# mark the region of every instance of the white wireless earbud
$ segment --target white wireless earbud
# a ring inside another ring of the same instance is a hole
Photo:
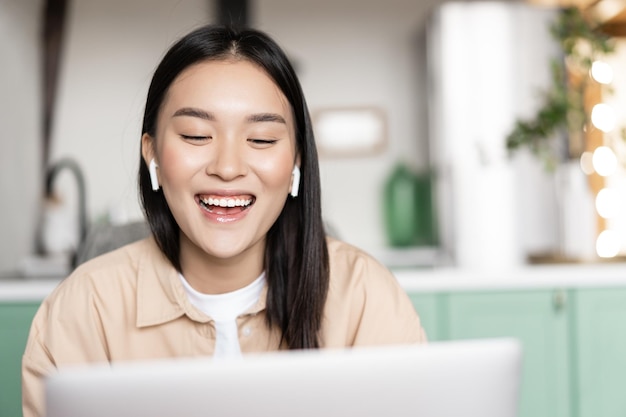
[[[300,181],[300,171],[299,166],[295,165],[292,172],[293,178],[292,186],[290,194],[293,198],[298,196]]]
[[[153,191],[158,191],[160,187],[156,170],[157,166],[155,161],[154,158],[150,160],[149,167],[149,172]]]

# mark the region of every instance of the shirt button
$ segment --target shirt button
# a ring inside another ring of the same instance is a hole
[[[245,327],[243,330],[243,335],[245,336],[249,336],[252,332],[250,328],[249,327]]]

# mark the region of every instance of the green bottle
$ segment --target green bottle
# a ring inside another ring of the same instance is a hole
[[[399,163],[394,168],[384,185],[384,208],[385,224],[388,242],[393,247],[428,246],[436,244],[431,186],[431,176],[427,174],[415,174],[403,163]]]

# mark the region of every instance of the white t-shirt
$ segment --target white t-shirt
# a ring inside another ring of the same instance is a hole
[[[265,284],[265,275],[263,272],[257,279],[247,286],[232,292],[221,294],[207,294],[201,293],[192,288],[183,276],[179,274],[181,281],[192,304],[214,320],[216,331],[216,343],[214,357],[237,357],[241,356],[241,352],[238,338],[237,317],[252,306],[258,301],[263,288]]]

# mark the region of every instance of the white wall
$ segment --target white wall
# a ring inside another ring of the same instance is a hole
[[[14,269],[18,258],[32,251],[40,200],[39,193],[41,170],[41,140],[40,71],[41,63],[38,45],[40,30],[39,21],[41,0],[0,0],[0,180],[0,193],[2,200],[0,211],[0,274],[5,271]]]
[[[434,22],[431,43],[432,82],[434,94],[432,127],[433,157],[439,169],[437,179],[441,227],[442,246],[455,265],[470,268],[511,268],[524,262],[527,250],[545,242],[531,242],[526,232],[530,231],[546,240],[554,233],[555,213],[554,202],[536,198],[541,191],[550,194],[541,178],[529,178],[530,174],[544,174],[543,167],[512,163],[506,151],[506,137],[513,127],[517,117],[524,117],[535,112],[541,102],[539,92],[550,81],[549,62],[559,51],[551,37],[548,28],[555,14],[553,9],[541,9],[523,4],[508,4],[493,2],[455,2],[442,6]]]
[[[372,105],[384,109],[388,118],[388,147],[379,155],[355,158],[323,158],[321,162],[324,215],[341,237],[366,249],[376,250],[385,245],[382,210],[382,186],[394,163],[404,159],[420,169],[428,165],[427,87],[424,48],[425,23],[433,8],[446,0],[341,0],[251,0],[250,23],[274,36],[296,62],[311,111],[327,107]],[[89,217],[92,222],[107,216],[116,222],[141,217],[135,182],[139,152],[140,124],[147,87],[155,66],[171,42],[193,27],[214,20],[211,2],[206,0],[79,0],[71,3],[52,137],[51,160],[69,156],[78,159],[86,176]],[[0,65],[0,117],[11,114],[10,123],[2,119],[0,182],[4,201],[0,223],[0,272],[14,270],[19,259],[31,251],[40,196],[39,187],[39,89],[37,71],[40,1],[0,0],[0,52],[12,65]],[[70,176],[60,178],[60,191],[67,202],[75,198],[75,186]],[[19,98],[6,100],[12,94]]]
[[[69,33],[65,47],[53,135],[52,160],[67,156],[75,158],[81,165],[86,177],[89,215],[92,221],[109,216],[114,221],[123,221],[140,217],[136,183],[142,115],[147,90],[153,71],[162,55],[174,40],[194,27],[210,21],[212,12],[208,1],[148,0],[82,0],[72,3],[68,24]],[[73,184],[68,184],[68,192]]]
[[[258,0],[251,3],[251,23],[273,35],[297,61],[303,85],[311,110],[330,106],[375,105],[387,112],[389,141],[387,149],[381,155],[359,158],[321,160],[324,216],[344,239],[367,248],[376,248],[386,244],[382,222],[382,183],[395,161],[405,158],[419,167],[427,164],[425,92],[419,78],[425,76],[425,63],[420,58],[419,39],[427,15],[436,1],[391,0],[383,3],[375,1],[321,1]],[[131,220],[141,216],[135,184],[139,150],[140,123],[146,91],[154,66],[173,40],[196,25],[213,20],[209,1],[145,0],[82,1],[72,2],[68,18],[52,137],[51,162],[66,157],[76,158],[86,178],[88,215],[92,222],[107,217],[115,221]],[[70,206],[67,216],[74,217],[76,194],[74,180],[68,175],[61,175],[56,189]],[[0,265],[0,271],[14,269],[16,261],[31,249],[24,246],[12,252]],[[25,171],[33,172],[33,183],[40,174],[30,170],[36,165],[37,142],[33,140]],[[37,7],[31,5],[30,25],[33,33],[26,39],[34,53]],[[23,204],[15,204],[3,218],[10,219],[24,215]],[[32,111],[39,99],[33,96],[20,117],[34,119]],[[31,217],[36,216],[38,193],[33,190],[30,195]],[[23,239],[27,247],[33,239],[33,218],[26,222],[32,231]],[[4,178],[17,170],[0,167]],[[10,202],[20,202],[16,187]],[[1,245],[14,246],[4,235]],[[34,138],[40,126],[31,123]]]
[[[151,75],[161,56],[173,41],[191,28],[213,20],[213,8],[208,0],[106,0],[81,0],[70,3],[57,97],[57,105],[52,134],[51,163],[63,157],[75,158],[81,166],[86,179],[88,216],[92,222],[107,216],[116,221],[132,220],[141,216],[135,183],[139,156],[140,127],[144,102]],[[41,84],[40,39],[43,0],[0,0],[0,118],[1,136],[0,169],[0,183],[3,200],[0,219],[0,276],[13,274],[19,267],[20,261],[34,250],[37,223],[42,201],[41,134]],[[68,173],[59,174],[56,190],[65,202],[65,216],[75,219],[77,193],[75,181]]]
[[[312,113],[321,108],[370,105],[380,107],[387,113],[389,146],[381,155],[355,158],[322,158],[321,162],[323,210],[325,218],[342,238],[367,249],[376,250],[385,245],[382,208],[382,188],[384,180],[396,161],[404,159],[419,168],[426,167],[428,157],[427,140],[425,83],[420,82],[425,75],[426,65],[420,55],[420,41],[426,18],[437,1],[391,0],[383,2],[373,0],[359,1],[320,0],[313,2],[301,0],[258,0],[253,3],[252,24],[274,36],[296,62],[305,94]]]

